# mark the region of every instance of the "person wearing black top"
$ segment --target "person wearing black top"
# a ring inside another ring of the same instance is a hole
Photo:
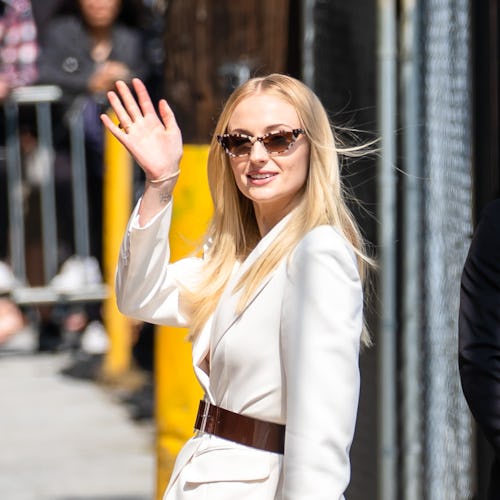
[[[107,109],[106,92],[112,88],[117,79],[128,81],[134,76],[145,77],[149,74],[149,63],[145,56],[144,39],[140,24],[142,10],[136,0],[72,0],[63,2],[43,30],[40,37],[41,52],[38,60],[39,76],[38,83],[57,85],[64,91],[61,100],[53,106],[53,134],[56,153],[54,168],[58,222],[58,260],[61,265],[75,252],[73,241],[74,230],[72,212],[69,126],[70,116],[79,116],[83,118],[90,241],[90,254],[102,265],[104,145],[104,132],[99,115]],[[94,320],[100,321],[100,304],[86,304],[82,314],[73,312],[62,321],[68,331],[79,331]],[[41,339],[46,331],[59,342],[60,338],[59,325],[53,325],[52,319],[45,321],[48,313],[42,314]],[[37,232],[36,218],[32,218],[28,227],[31,237],[31,247],[39,246],[40,236]],[[36,276],[37,267],[32,264],[28,267],[28,275]]]
[[[475,420],[493,448],[494,454],[488,496],[489,500],[500,499],[500,198],[491,203],[484,209],[474,235],[464,267],[461,280],[459,319],[459,367],[463,391]]]

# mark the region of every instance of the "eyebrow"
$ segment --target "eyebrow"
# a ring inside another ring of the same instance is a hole
[[[277,131],[286,129],[290,129],[292,130],[298,127],[294,127],[288,124],[284,124],[278,123],[280,124],[274,124],[266,126],[264,130],[265,134],[269,133],[272,131]],[[237,128],[230,131],[228,129],[228,133],[234,134],[235,133],[240,134],[247,135],[251,137],[254,137],[250,131],[246,129],[242,128]]]

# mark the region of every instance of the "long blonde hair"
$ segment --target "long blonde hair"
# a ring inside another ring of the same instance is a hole
[[[229,98],[218,120],[210,146],[208,160],[208,178],[214,210],[205,239],[210,242],[210,250],[206,256],[200,284],[195,290],[184,291],[184,297],[189,304],[192,317],[190,337],[195,338],[208,319],[213,313],[237,261],[242,262],[257,244],[260,238],[252,202],[241,194],[237,187],[228,157],[216,140],[216,135],[225,133],[235,107],[246,97],[261,93],[276,96],[293,106],[296,110],[300,123],[310,144],[309,171],[302,197],[286,227],[242,277],[236,288],[242,292],[239,308],[243,308],[262,279],[275,269],[307,232],[320,225],[332,225],[345,237],[357,255],[361,280],[365,279],[367,266],[371,261],[366,254],[362,236],[354,219],[345,202],[344,191],[340,177],[339,152],[326,111],[317,97],[305,84],[294,78],[280,74],[271,74],[267,76],[250,79],[235,90]],[[369,342],[369,337],[365,330],[363,337],[364,344]]]

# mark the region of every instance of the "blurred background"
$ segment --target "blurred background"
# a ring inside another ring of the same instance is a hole
[[[160,498],[178,449],[190,435],[200,393],[191,371],[189,349],[183,332],[131,322],[117,312],[111,287],[119,244],[131,209],[141,192],[142,177],[122,149],[104,133],[96,117],[106,109],[105,92],[116,78],[143,77],[155,100],[166,97],[177,116],[186,146],[176,200],[172,241],[174,257],[184,256],[198,243],[211,211],[205,172],[207,145],[223,102],[235,86],[252,76],[283,71],[311,85],[326,107],[334,124],[352,130],[346,140],[367,141],[379,138],[377,156],[344,162],[343,175],[352,195],[352,206],[379,266],[368,299],[368,320],[375,344],[361,353],[362,388],[357,428],[352,450],[352,480],[346,495],[350,500],[448,500],[484,499],[492,451],[474,425],[460,387],[457,357],[457,328],[460,276],[474,227],[483,205],[500,195],[499,132],[499,9],[497,0],[349,0],[245,0],[175,0],[111,1],[1,0],[1,81],[6,81],[1,103],[0,208],[0,402],[9,402],[9,412],[0,407],[0,430],[23,425],[36,426],[36,421],[16,418],[16,405],[41,390],[39,377],[21,377],[37,365],[70,398],[76,381],[93,391],[84,396],[110,407],[124,427],[123,449],[109,454],[120,456],[131,435],[145,445],[140,451],[150,457],[141,485],[134,484],[138,497],[110,491],[48,494],[24,482],[24,498],[127,500]],[[2,473],[26,470],[26,464],[1,445],[0,497],[14,500]],[[52,408],[51,426],[61,425],[67,406],[64,398],[39,402]],[[71,424],[79,437],[95,424],[76,415]],[[62,481],[57,470],[44,471],[52,483]],[[102,482],[111,481],[112,468],[102,467]],[[21,448],[24,430],[18,430],[19,442],[9,441],[11,448]],[[114,4],[108,13],[98,3]]]

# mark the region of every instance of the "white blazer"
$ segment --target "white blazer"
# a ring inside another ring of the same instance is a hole
[[[262,253],[285,226],[290,214],[266,235],[243,263],[237,267],[211,319],[193,344],[193,365],[197,377],[211,403],[241,414],[286,425],[285,455],[258,450],[200,432],[189,440],[178,455],[164,500],[214,499],[299,500],[342,499],[350,479],[349,452],[354,433],[359,394],[359,371],[358,360],[362,322],[363,297],[355,255],[343,237],[332,226],[321,226],[314,229],[301,240],[290,259],[285,259],[272,274],[263,281],[241,314],[235,314],[239,294],[231,292],[240,276]],[[193,257],[169,264],[168,236],[172,209],[170,204],[145,227],[140,228],[136,222],[137,207],[132,215],[122,245],[116,279],[118,306],[124,314],[149,322],[177,326],[190,326],[179,293],[179,287],[195,283],[202,261]]]

